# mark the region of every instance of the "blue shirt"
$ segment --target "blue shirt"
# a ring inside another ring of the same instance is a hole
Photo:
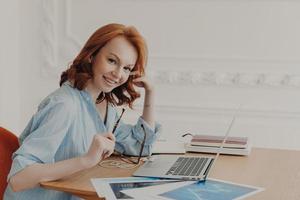
[[[61,87],[52,93],[41,102],[38,109],[19,138],[21,146],[14,154],[12,166],[7,179],[26,167],[35,163],[52,163],[83,155],[88,151],[94,135],[112,131],[113,127],[119,116],[115,108],[109,104],[108,108],[106,125],[99,114],[92,99],[90,94],[84,90],[80,91],[72,87],[69,82],[65,82]],[[144,125],[147,135],[143,155],[147,155],[151,153],[151,146],[157,137],[160,126],[156,123],[153,131],[146,122],[140,117],[135,125],[130,125],[120,122],[115,132],[116,141],[115,150],[121,153],[132,155],[138,155],[144,136],[144,134],[140,124]],[[57,199],[62,200],[79,199],[67,193],[49,190],[39,187],[18,192],[13,192],[9,184],[4,195],[5,200],[26,200]]]

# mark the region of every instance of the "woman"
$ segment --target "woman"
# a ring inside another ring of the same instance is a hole
[[[21,146],[14,154],[12,167],[8,177],[9,184],[4,195],[4,199],[77,199],[70,194],[43,189],[37,185],[41,182],[59,179],[84,169],[92,167],[112,154],[114,150],[120,153],[130,155],[138,155],[141,148],[141,144],[144,143],[143,155],[148,155],[151,151],[151,145],[157,137],[159,126],[154,122],[153,109],[153,88],[143,75],[147,57],[146,45],[142,37],[134,27],[129,27],[119,24],[108,24],[95,32],[89,39],[68,70],[62,73],[60,83],[61,87],[44,99],[39,106],[38,111],[31,120],[20,137]],[[143,114],[134,126],[125,124],[121,122],[113,134],[112,130],[119,116],[113,106],[125,105],[132,107],[132,102],[140,96],[135,90],[134,85],[145,88],[145,94]],[[144,135],[142,125],[147,135],[146,140],[143,143]]]

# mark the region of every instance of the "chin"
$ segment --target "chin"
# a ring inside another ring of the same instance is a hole
[[[112,91],[114,88],[112,89],[107,89],[101,90],[105,93],[108,93]]]
[[[112,91],[112,90],[116,88],[117,87],[111,87],[107,88],[101,88],[101,91],[105,92],[103,93],[108,93]]]
[[[101,90],[102,91],[106,93],[108,93],[115,89],[116,88],[120,87],[122,85],[117,85],[113,87],[102,87]]]
[[[109,87],[105,85],[100,85],[100,83],[97,87],[101,92],[108,93],[110,92],[115,88],[117,87]]]

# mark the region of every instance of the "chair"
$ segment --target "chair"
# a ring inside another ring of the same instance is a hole
[[[4,192],[6,188],[7,184],[7,176],[10,170],[12,162],[12,154],[18,149],[19,145],[18,138],[14,134],[7,130],[2,127],[0,127],[0,200],[4,199],[3,198]]]

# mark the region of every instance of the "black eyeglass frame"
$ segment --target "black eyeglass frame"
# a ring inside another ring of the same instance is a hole
[[[123,109],[122,107],[122,111],[120,116],[116,122],[113,128],[112,133],[113,134],[114,134],[121,119],[125,111],[124,107]]]
[[[122,160],[126,162],[128,162],[128,161],[133,164],[139,164],[142,157],[145,144],[147,136],[147,134],[143,124],[141,124],[142,129],[144,134],[143,140],[141,144],[141,147],[138,157],[139,158],[135,161],[129,158],[132,157],[136,157],[138,156],[127,155],[122,154],[121,157]]]

